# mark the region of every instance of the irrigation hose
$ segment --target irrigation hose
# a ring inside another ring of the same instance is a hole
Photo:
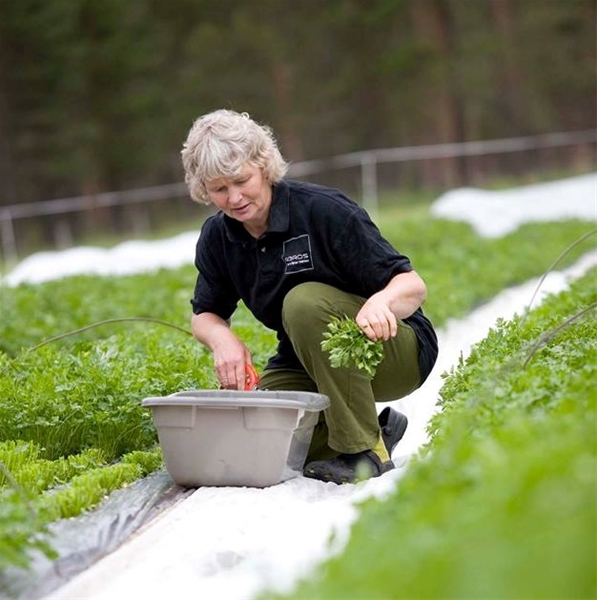
[[[573,249],[589,237],[593,235],[597,234],[597,229],[594,229],[583,235],[572,243],[561,252],[548,268],[542,276],[536,287],[529,303],[519,324],[519,327],[522,327],[531,309],[531,307],[542,285],[546,278],[563,258]]]
[[[538,350],[556,336],[557,334],[575,321],[582,317],[589,312],[597,307],[597,302],[595,302],[568,318],[558,326],[543,334],[535,343],[530,350],[522,366],[524,369],[526,367],[536,352]]]

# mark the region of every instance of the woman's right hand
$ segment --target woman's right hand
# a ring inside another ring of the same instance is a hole
[[[223,389],[244,390],[246,377],[245,368],[246,364],[252,364],[251,354],[245,345],[231,330],[227,321],[212,313],[202,313],[192,317],[192,330],[196,339],[208,346],[213,353],[215,370],[218,381]]]
[[[238,337],[230,332],[231,336],[220,341],[213,349],[214,363],[217,377],[222,389],[241,390],[245,390],[246,374],[246,365],[251,364],[251,356],[247,348]]]

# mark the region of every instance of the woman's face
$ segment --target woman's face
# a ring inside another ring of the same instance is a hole
[[[205,186],[210,199],[217,208],[221,210],[228,216],[243,223],[245,227],[255,238],[266,232],[272,198],[272,192],[270,184],[263,175],[261,168],[245,162],[238,176],[230,177],[223,177],[205,182]]]

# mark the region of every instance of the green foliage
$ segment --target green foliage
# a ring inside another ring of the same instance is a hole
[[[217,386],[210,353],[190,337],[187,329],[190,312],[189,298],[195,276],[192,267],[120,278],[79,277],[38,285],[23,285],[16,288],[0,288],[3,316],[0,327],[3,350],[0,355],[0,459],[23,494],[12,493],[6,474],[0,473],[1,511],[0,569],[8,564],[27,565],[31,548],[42,548],[44,524],[56,519],[74,516],[97,505],[109,493],[163,466],[160,451],[155,449],[157,438],[150,411],[140,406],[143,397],[165,395],[184,389],[213,389]],[[254,347],[254,363],[261,368],[275,347],[275,335],[256,323],[241,305],[232,324]],[[109,322],[63,338],[59,335],[105,320],[134,316],[163,320],[175,327],[144,321]],[[56,340],[43,346],[38,345],[55,336]]]
[[[21,487],[31,493],[37,494],[49,489],[65,483],[75,476],[89,469],[106,463],[102,451],[93,447],[78,454],[51,460],[40,458],[41,450],[40,445],[34,442],[8,441],[0,443],[0,460],[5,466],[14,481]],[[0,487],[5,486],[8,482],[7,476],[0,473]]]
[[[0,458],[29,499],[33,513],[4,475],[0,475],[0,519],[2,564],[14,562],[13,549],[22,558],[39,542],[38,533],[46,520],[75,514],[96,504],[106,494],[161,465],[154,455],[157,438],[150,413],[139,405],[145,396],[165,395],[183,389],[209,389],[217,387],[211,355],[185,332],[155,323],[126,321],[106,324],[58,339],[31,351],[43,341],[111,318],[140,317],[159,319],[186,331],[190,313],[189,299],[196,274],[191,267],[117,278],[79,276],[37,285],[22,285],[15,288],[0,286]],[[384,229],[398,249],[407,250],[430,288],[426,311],[438,327],[450,316],[460,316],[508,285],[542,274],[555,258],[553,249],[565,247],[590,229],[588,224],[573,222],[529,225],[502,241],[480,239],[465,225],[432,220],[426,212],[417,211],[416,217],[384,218]],[[233,328],[249,344],[256,367],[262,368],[276,346],[275,334],[258,325],[242,303],[234,316]],[[587,249],[589,241],[564,258],[565,265]],[[456,385],[465,388],[474,384],[464,380]],[[566,371],[554,371],[554,382]],[[535,368],[536,355],[527,368]],[[580,378],[587,370],[577,369]]]
[[[343,555],[327,562],[309,582],[304,582],[292,597],[301,598],[590,598],[596,594],[597,460],[597,316],[595,310],[560,330],[523,367],[536,340],[597,300],[597,268],[563,292],[550,297],[525,318],[500,323],[447,378],[441,391],[442,411],[432,420],[430,444],[412,464],[392,496],[385,501],[369,500],[365,505]]]
[[[137,480],[162,466],[162,457],[160,449],[146,452],[136,451],[123,456],[119,463],[87,470],[72,478],[67,486],[44,494],[36,499],[36,506],[44,522],[49,522],[62,518],[74,517],[92,508],[98,504],[111,492]]]
[[[76,516],[100,503],[108,494],[160,468],[163,463],[161,450],[134,451],[123,456],[117,464],[106,465],[101,452],[95,449],[53,461],[37,458],[41,450],[39,445],[29,442],[10,442],[0,442],[0,522],[2,526],[0,538],[0,570],[9,565],[25,568],[29,565],[32,549],[42,550],[50,559],[55,556],[48,533],[47,524],[58,519]]]
[[[55,557],[55,553],[46,540],[47,529],[31,505],[32,497],[17,489],[10,487],[8,488],[0,489],[0,522],[2,526],[0,532],[0,570],[9,565],[25,568],[29,565],[31,558],[30,551],[39,550],[43,552],[49,557]]]
[[[391,211],[383,215],[381,229],[395,246],[411,257],[415,268],[423,277],[428,287],[428,299],[424,307],[425,312],[436,326],[441,326],[447,319],[461,317],[488,300],[505,288],[542,275],[550,266],[560,252],[594,228],[594,224],[575,220],[550,223],[538,223],[526,224],[502,238],[490,239],[479,238],[469,225],[459,222],[438,220],[422,215],[410,218],[393,217]],[[571,264],[583,254],[595,247],[595,239],[593,235],[569,252],[558,264],[558,270]]]
[[[191,265],[171,270],[165,269],[124,277],[100,277],[85,275],[69,277],[66,284],[64,280],[48,281],[41,285],[23,284],[14,288],[0,287],[0,302],[4,319],[0,323],[0,350],[12,356],[53,336],[109,319],[135,316],[159,319],[188,329],[190,316],[190,298],[196,275],[195,268]],[[104,326],[61,341],[60,345],[70,346],[84,340],[92,340],[109,335],[113,332],[132,329],[129,325],[118,324]],[[162,329],[156,325],[144,325],[142,329]]]
[[[364,372],[371,380],[374,376],[377,367],[383,359],[383,342],[370,340],[358,326],[354,320],[348,317],[339,318],[335,317],[328,324],[328,331],[323,334],[324,339],[321,343],[322,349],[329,353],[329,358],[332,368],[356,368]]]
[[[46,346],[34,352],[26,352],[10,365],[5,377],[0,379],[0,435],[2,439],[33,440],[44,448],[44,457],[53,459],[92,447],[100,447],[109,461],[126,452],[151,446],[156,440],[150,413],[141,407],[140,400],[145,396],[164,395],[181,389],[214,388],[210,357],[197,343],[174,332],[156,336],[149,327],[137,327],[94,342],[82,342],[74,347]]]

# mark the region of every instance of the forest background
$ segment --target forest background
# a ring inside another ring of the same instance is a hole
[[[0,0],[0,208],[10,205],[181,182],[180,148],[194,119],[206,112],[223,107],[246,112],[273,127],[284,155],[293,162],[370,149],[471,141],[594,129],[596,124],[596,0]],[[548,152],[503,154],[475,161],[461,156],[385,168],[379,176],[390,187],[447,189],[454,186],[475,184],[490,175],[520,175],[533,170],[591,170],[596,162],[594,141]],[[93,228],[118,229],[125,220],[117,205],[91,215]],[[319,182],[337,184],[333,176],[321,176]],[[139,221],[138,209],[131,219]]]

